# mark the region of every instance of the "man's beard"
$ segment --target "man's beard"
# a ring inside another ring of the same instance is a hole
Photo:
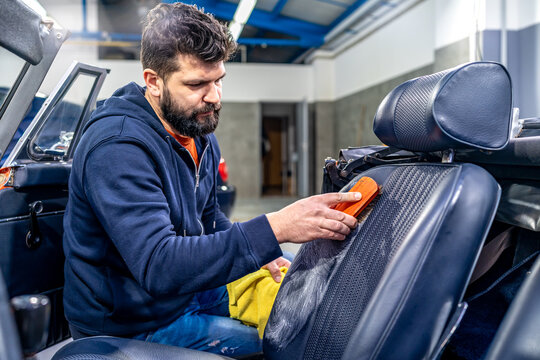
[[[218,104],[208,104],[202,108],[195,110],[190,113],[181,107],[174,101],[167,88],[165,86],[162,98],[160,102],[160,109],[165,120],[176,130],[182,135],[193,138],[209,134],[215,131],[218,125],[219,119],[219,113],[221,106]],[[197,115],[212,111],[213,111],[211,115],[204,116],[199,119]]]

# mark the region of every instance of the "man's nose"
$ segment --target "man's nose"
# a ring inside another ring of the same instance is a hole
[[[220,102],[221,98],[221,89],[218,85],[214,84],[210,84],[210,85],[203,99],[206,103],[211,103],[216,104]]]

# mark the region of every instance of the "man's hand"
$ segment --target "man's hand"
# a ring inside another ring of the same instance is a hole
[[[280,257],[262,267],[263,269],[267,269],[271,274],[275,282],[279,283],[281,280],[281,273],[280,268],[283,267],[289,268],[291,264],[291,262],[283,257]]]
[[[279,243],[287,242],[300,243],[306,242],[321,238],[336,240],[343,240],[357,224],[357,219],[340,211],[331,208],[341,202],[351,202],[361,200],[361,193],[349,192],[351,193],[330,193],[309,197],[298,201],[276,212],[270,213],[266,215],[272,229]]]

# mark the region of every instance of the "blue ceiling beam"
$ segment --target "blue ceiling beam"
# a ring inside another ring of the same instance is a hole
[[[141,34],[115,33],[82,31],[80,32],[72,32],[70,36],[70,40],[77,40],[77,39],[98,41],[109,42],[113,41],[122,42],[140,43],[141,39]],[[309,47],[316,47],[322,45],[317,39],[283,39],[261,38],[240,38],[238,41],[239,44],[250,45],[281,46],[286,46],[290,47],[293,46],[306,48]]]
[[[72,40],[79,39],[101,41],[107,42],[110,41],[117,41],[126,42],[141,43],[142,34],[115,33],[101,32],[96,32],[82,31],[80,32],[72,32],[69,39]]]
[[[316,47],[321,46],[323,42],[312,39],[282,39],[260,38],[240,38],[237,43],[244,45],[252,45],[275,46],[293,46],[305,48]]]
[[[338,24],[350,15],[366,2],[368,1],[366,0],[357,0],[351,5],[338,17],[329,25],[330,30],[331,29],[338,25]]]
[[[84,32],[86,32],[88,31],[87,26],[87,2],[86,0],[82,0],[82,23],[83,21],[82,27]]]
[[[279,0],[274,7],[272,11],[272,15],[275,17],[279,16],[282,10],[288,1],[289,0]]]
[[[332,28],[305,21],[290,18],[282,16],[274,17],[273,13],[257,9],[254,9],[248,21],[248,24],[259,28],[286,34],[308,40],[317,41],[323,41],[323,36]],[[231,20],[237,7],[236,4],[220,1],[215,3],[210,0],[184,0],[183,2],[189,4],[194,4],[204,8],[208,12],[213,14],[218,17],[223,18],[227,20]],[[176,2],[173,0],[164,0],[163,2],[171,3]]]

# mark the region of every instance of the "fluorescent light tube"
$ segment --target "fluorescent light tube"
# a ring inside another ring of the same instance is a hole
[[[229,30],[232,36],[237,41],[243,28],[243,24],[238,23],[233,20],[230,24],[229,26]]]
[[[258,0],[241,0],[236,10],[233,18],[235,22],[241,23],[242,24],[246,24],[246,23],[254,8],[257,1]]]
[[[256,4],[257,0],[240,0],[240,1],[233,17],[233,19],[229,25],[229,29],[234,39],[237,40],[242,32],[243,27],[247,22]]]

